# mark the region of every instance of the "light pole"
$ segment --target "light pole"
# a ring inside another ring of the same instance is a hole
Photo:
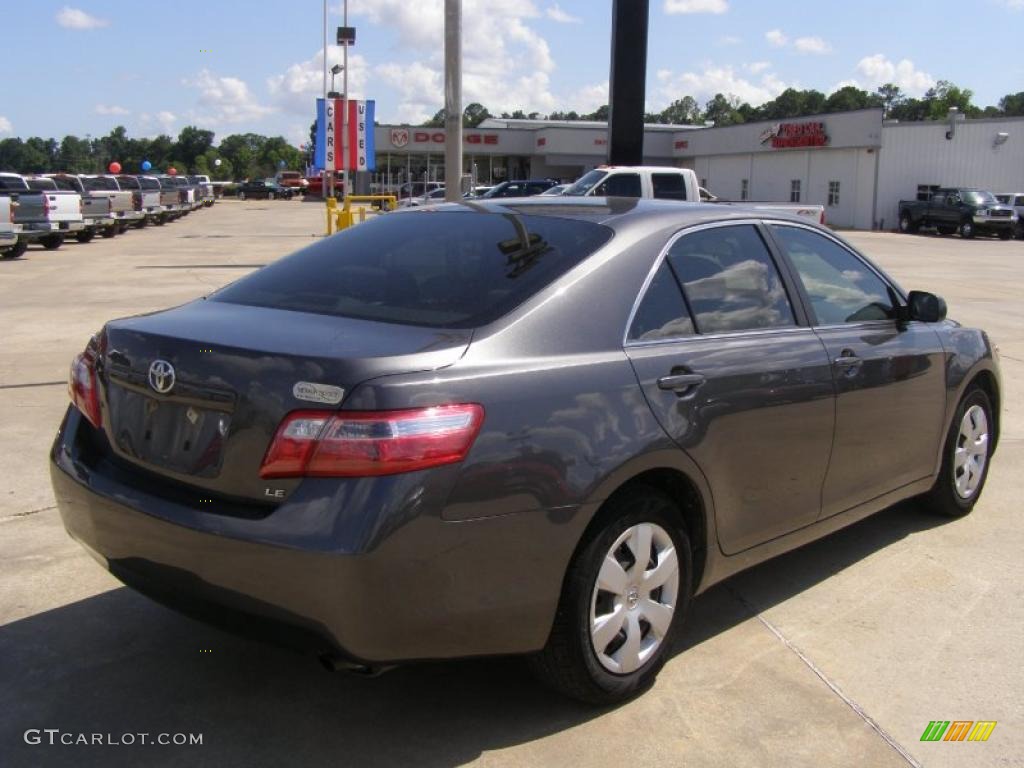
[[[336,64],[332,66],[330,70],[331,74],[331,91],[328,95],[330,96],[336,93],[335,83],[335,79],[336,75],[341,73],[344,69],[344,66]]]
[[[445,25],[444,30],[446,132],[445,165],[445,201],[452,202],[461,200],[462,150],[462,92],[461,83],[462,56],[461,45],[461,16],[462,4],[461,0],[445,0]]]
[[[349,43],[347,39],[343,46],[343,82],[342,105],[341,141],[342,159],[342,173],[343,195],[350,194],[348,172],[347,141],[348,93],[347,80],[348,75],[347,56]],[[344,0],[343,9],[343,27],[348,28],[348,0]]]

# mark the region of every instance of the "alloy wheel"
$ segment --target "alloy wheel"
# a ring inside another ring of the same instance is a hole
[[[973,405],[965,411],[961,422],[958,437],[954,448],[953,467],[953,480],[957,494],[964,499],[969,499],[975,494],[982,480],[988,456],[988,420],[984,409],[979,405]]]
[[[679,564],[672,537],[660,526],[653,523],[640,523],[625,530],[615,541],[605,555],[593,589],[590,613],[590,631],[592,647],[601,665],[611,673],[623,675],[635,672],[654,656],[670,629],[675,611],[679,587]]]

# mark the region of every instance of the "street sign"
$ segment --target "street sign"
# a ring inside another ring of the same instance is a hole
[[[314,165],[317,169],[361,171],[371,171],[375,169],[374,122],[375,101],[371,100],[351,100],[347,101],[348,113],[344,128],[347,133],[348,162],[343,164],[342,151],[342,111],[344,102],[340,99],[317,99],[317,129]]]
[[[354,45],[356,38],[356,31],[355,27],[342,26],[337,28],[337,45]]]

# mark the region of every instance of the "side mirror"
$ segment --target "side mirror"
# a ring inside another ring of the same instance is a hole
[[[946,318],[947,309],[945,301],[940,297],[928,292],[920,291],[911,291],[908,295],[908,309],[909,319],[925,322],[940,322]]]

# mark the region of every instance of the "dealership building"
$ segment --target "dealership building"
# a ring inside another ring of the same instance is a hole
[[[954,111],[946,121],[902,122],[884,120],[880,108],[720,127],[646,125],[644,143],[644,164],[686,167],[695,170],[702,186],[720,198],[730,200],[792,201],[826,205],[826,217],[833,226],[861,229],[895,228],[898,200],[925,197],[936,186],[970,186],[997,192],[1024,192],[1024,118],[966,120]],[[506,179],[551,177],[571,181],[606,160],[608,127],[603,123],[488,118],[476,129],[464,129],[464,173],[483,185]],[[444,180],[444,129],[381,125],[375,127],[376,169],[373,180],[390,186],[409,180]]]

